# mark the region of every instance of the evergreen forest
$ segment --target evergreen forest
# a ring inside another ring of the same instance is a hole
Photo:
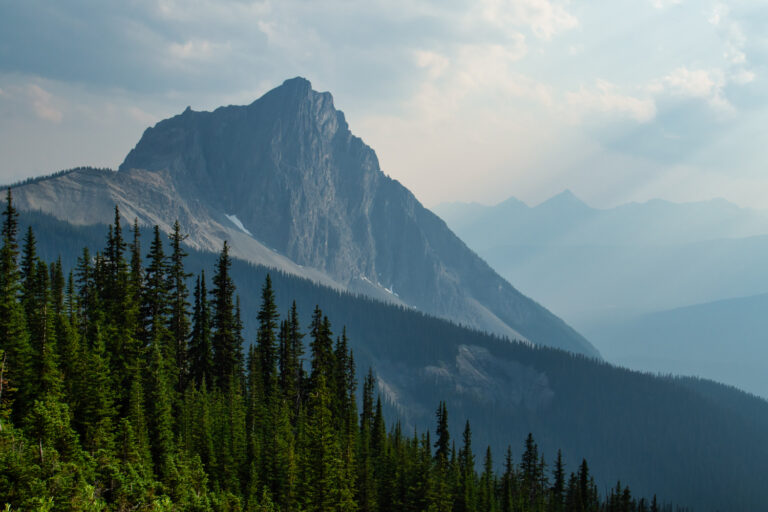
[[[531,434],[522,443],[519,461],[510,448],[496,462],[489,447],[475,452],[469,420],[456,440],[449,432],[447,403],[436,404],[435,430],[405,432],[399,422],[387,424],[372,369],[360,380],[345,328],[334,334],[330,320],[317,305],[307,326],[303,326],[295,303],[281,316],[269,274],[262,285],[254,340],[245,339],[240,301],[231,274],[232,262],[226,242],[207,278],[204,270],[194,276],[185,269],[184,237],[177,222],[168,244],[157,226],[145,253],[138,228],[124,229],[117,209],[103,249],[92,254],[85,247],[72,270],[65,270],[60,259],[48,264],[38,255],[35,234],[31,227],[21,236],[10,190],[3,216],[0,256],[0,504],[7,510],[106,510],[391,511],[669,511],[654,499],[637,499],[621,482],[607,492],[599,492],[586,460],[568,474],[561,454],[547,464]]]

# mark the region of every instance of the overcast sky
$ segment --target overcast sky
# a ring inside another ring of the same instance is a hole
[[[768,7],[764,1],[671,0],[267,0],[263,1],[181,0],[0,0],[0,183],[82,164],[116,168],[147,126],[190,107],[203,111],[225,104],[247,104],[288,77],[308,77],[316,90],[331,92],[353,131],[377,151],[383,171],[407,185],[427,206],[455,200],[494,203],[513,195],[532,205],[567,188],[597,207],[656,197],[684,201],[723,197],[744,206],[768,208]]]

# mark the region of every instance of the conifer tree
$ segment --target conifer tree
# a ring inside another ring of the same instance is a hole
[[[132,448],[135,452],[140,462],[148,467],[152,467],[152,455],[146,413],[148,406],[145,399],[144,384],[142,377],[143,367],[136,366],[130,384],[129,399],[127,419],[130,422],[133,435],[132,441],[134,446]]]
[[[11,188],[8,188],[6,192],[6,207],[3,215],[4,217],[2,229],[2,236],[3,240],[8,242],[8,249],[15,259],[18,255],[17,235],[18,233],[18,213],[13,205],[12,194]]]
[[[375,481],[373,468],[372,441],[373,405],[374,377],[370,367],[368,373],[364,381],[362,403],[362,411],[360,417],[360,424],[358,440],[358,482],[357,499],[361,512],[370,512],[377,510]]]
[[[560,512],[563,510],[565,495],[565,472],[562,458],[562,454],[560,450],[558,450],[553,476],[554,481],[551,490],[549,512]]]
[[[0,250],[0,348],[7,359],[7,364],[4,377],[9,383],[5,392],[7,401],[15,398],[14,412],[17,418],[21,417],[31,405],[34,384],[33,380],[32,353],[25,318],[24,310],[18,300],[21,287],[19,279],[17,234],[18,226],[18,214],[13,205],[11,189],[8,189],[2,227],[2,246]],[[16,390],[12,395],[11,390]]]
[[[539,485],[540,481],[540,464],[538,452],[538,447],[535,442],[531,433],[529,433],[525,442],[525,449],[522,457],[521,468],[522,489],[526,498],[528,506],[533,507],[541,498],[542,490]]]
[[[184,265],[184,259],[187,255],[182,245],[187,236],[182,234],[179,222],[176,220],[173,227],[173,231],[170,236],[171,246],[171,253],[168,271],[169,283],[169,293],[171,300],[169,325],[175,354],[175,363],[179,373],[179,378],[176,383],[177,391],[181,392],[187,377],[189,365],[187,359],[187,341],[190,329],[190,324],[188,315],[189,303],[189,295],[187,285],[187,279],[193,274],[185,272]]]
[[[282,397],[290,403],[292,403],[293,391],[286,388],[293,387],[293,376],[290,367],[291,361],[290,352],[289,327],[289,319],[284,319],[280,321],[277,338],[277,386],[282,392]]]
[[[149,426],[152,456],[156,473],[162,482],[166,483],[170,480],[173,463],[173,455],[175,451],[171,402],[171,388],[167,377],[165,361],[159,344],[155,341],[150,348],[150,359],[148,367],[148,393],[150,409],[149,420]]]
[[[471,446],[471,430],[469,422],[467,420],[463,434],[463,445],[459,452],[458,461],[459,475],[458,488],[456,494],[455,510],[462,512],[466,512],[474,509],[475,493],[475,461]]]
[[[130,263],[130,277],[129,281],[131,297],[136,303],[140,303],[141,299],[141,293],[143,282],[143,267],[142,263],[140,231],[137,219],[134,219],[134,223],[132,229],[133,237],[130,249],[131,256]]]
[[[105,282],[104,291],[105,308],[117,331],[117,339],[109,342],[111,350],[123,350],[122,343],[122,338],[130,327],[126,322],[130,319],[125,316],[126,303],[129,298],[128,289],[128,265],[125,259],[126,243],[122,233],[120,208],[115,204],[114,222],[110,227],[107,243],[104,253],[105,258],[104,273]]]
[[[508,446],[505,457],[504,470],[501,481],[501,510],[504,512],[511,512],[516,508],[515,497],[518,493],[517,479],[518,480],[513,461],[511,447]]]
[[[95,270],[92,264],[92,258],[87,245],[78,259],[75,272],[78,298],[77,302],[79,315],[80,336],[85,339],[90,339],[97,316],[97,296],[96,287]]]
[[[202,386],[204,381],[210,382],[214,376],[213,369],[213,354],[211,342],[210,314],[206,286],[205,273],[203,270],[196,281],[194,296],[193,325],[189,343],[188,356],[190,371],[190,379],[198,386]]]
[[[125,269],[126,263],[124,255],[127,245],[122,234],[121,217],[118,206],[115,204],[114,215],[114,220],[105,252],[108,266],[107,272],[109,276],[108,282],[114,289],[112,290],[115,295],[123,290],[120,289],[120,275]]]
[[[69,406],[72,413],[77,410],[77,403],[79,399],[79,383],[82,379],[81,370],[85,355],[78,323],[79,319],[78,308],[73,275],[71,271],[68,278],[63,306],[60,312],[56,315],[55,324],[55,333],[59,365],[63,377],[64,391],[64,397]]]
[[[321,374],[327,385],[334,380],[333,347],[332,335],[329,319],[322,312],[318,305],[314,310],[310,327],[310,332],[311,364],[312,372],[310,377],[311,381],[311,387],[314,389],[317,380]]]
[[[448,427],[447,408],[445,402],[440,402],[436,413],[437,421],[437,426],[436,433],[437,439],[435,443],[435,458],[439,466],[444,466],[447,462],[449,458],[450,442],[450,437]]]
[[[292,407],[292,419],[295,421],[301,403],[304,398],[305,386],[305,373],[303,367],[304,346],[303,341],[304,335],[301,331],[296,302],[293,301],[287,322],[287,344],[286,361],[284,365],[284,377],[282,377],[284,393]]]
[[[477,507],[477,511],[483,511],[494,512],[497,510],[496,503],[496,481],[493,469],[493,460],[490,446],[488,446],[485,455],[483,463],[483,472],[479,484],[479,493]]]
[[[58,366],[58,352],[56,347],[55,328],[55,315],[50,293],[48,266],[41,260],[37,260],[37,270],[31,275],[30,296],[28,300],[31,307],[27,321],[34,360],[34,375],[37,385],[32,387],[35,391],[36,396],[42,397],[47,395],[56,400],[60,399],[63,386],[63,379]]]
[[[56,315],[63,313],[65,305],[65,287],[66,287],[61,257],[58,257],[56,261],[50,265],[51,299],[53,311]]]
[[[279,315],[278,314],[270,275],[268,273],[261,294],[261,306],[258,313],[257,351],[260,362],[260,367],[263,383],[263,388],[266,398],[270,397],[277,385],[277,365],[276,332]]]
[[[244,324],[242,318],[242,314],[240,297],[238,293],[235,298],[234,331],[234,349],[235,370],[234,374],[236,378],[236,383],[242,387],[244,382],[245,362],[244,351],[245,339],[243,334],[244,330]]]
[[[165,256],[159,227],[155,225],[153,238],[147,258],[148,262],[145,272],[145,282],[143,290],[142,304],[141,308],[143,339],[145,346],[158,342],[164,361],[168,363],[175,362],[175,351],[170,339],[170,333],[167,327],[169,308],[169,295],[167,273],[167,264]]]
[[[237,347],[236,319],[234,313],[234,284],[230,276],[231,261],[229,255],[229,245],[225,242],[216,265],[216,272],[213,278],[212,302],[213,306],[212,321],[213,334],[212,338],[214,371],[214,381],[219,389],[223,389],[229,386],[232,379],[236,372],[239,346]]]
[[[321,372],[317,377],[314,388],[310,395],[309,409],[310,415],[307,425],[307,435],[310,441],[309,455],[309,466],[305,490],[305,499],[304,508],[308,511],[316,511],[335,510],[339,502],[339,495],[341,471],[341,455],[339,447],[334,435],[334,430],[332,414],[330,408],[330,393],[324,376]]]
[[[83,434],[84,446],[90,453],[95,454],[101,451],[107,455],[114,452],[114,433],[116,410],[115,411],[114,388],[109,367],[109,362],[103,338],[101,334],[101,329],[97,328],[92,344],[81,369],[84,377],[81,386],[82,394],[77,418]]]
[[[200,456],[203,466],[210,472],[217,464],[213,433],[214,427],[213,413],[212,406],[213,400],[208,390],[207,379],[203,379],[198,392],[194,395],[196,400],[194,410],[196,411],[193,434],[193,442],[194,452]]]
[[[35,306],[33,299],[35,283],[35,276],[38,266],[38,261],[35,236],[31,226],[29,226],[23,242],[20,268],[21,290],[21,300],[28,318],[34,313]]]
[[[135,219],[132,230],[133,237],[130,247],[130,263],[124,314],[126,318],[125,326],[130,330],[125,334],[130,335],[132,342],[131,346],[125,348],[130,352],[126,355],[127,367],[135,367],[142,355],[142,351],[146,346],[146,336],[144,336],[144,330],[142,314],[142,304],[144,289],[144,271],[142,261],[140,231],[137,219]]]

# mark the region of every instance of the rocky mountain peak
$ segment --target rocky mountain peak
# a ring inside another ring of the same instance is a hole
[[[551,313],[515,290],[462,242],[407,189],[381,172],[374,151],[351,133],[342,112],[336,109],[331,94],[314,91],[306,78],[291,78],[249,105],[221,107],[211,112],[196,112],[189,109],[146,130],[135,148],[128,154],[117,175],[125,182],[119,194],[133,194],[140,187],[142,218],[163,218],[183,206],[200,231],[191,235],[198,239],[210,241],[230,236],[216,225],[232,228],[299,266],[321,272],[350,291],[393,301],[461,323],[514,338],[565,348],[593,356],[598,354],[586,340]],[[161,186],[166,207],[158,212],[152,196]]]

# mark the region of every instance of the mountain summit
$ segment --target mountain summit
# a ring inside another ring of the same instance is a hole
[[[83,224],[109,221],[112,205],[118,204],[125,218],[170,229],[169,223],[178,217],[193,246],[216,251],[225,238],[231,242],[235,256],[310,278],[321,283],[407,306],[483,330],[591,356],[599,355],[589,342],[545,308],[521,294],[475,254],[401,184],[383,174],[374,151],[351,133],[342,112],[335,108],[331,94],[314,91],[307,80],[294,77],[247,106],[226,106],[207,113],[189,109],[146,130],[117,173],[80,170],[19,187],[14,193],[20,208],[39,209],[69,221]]]

